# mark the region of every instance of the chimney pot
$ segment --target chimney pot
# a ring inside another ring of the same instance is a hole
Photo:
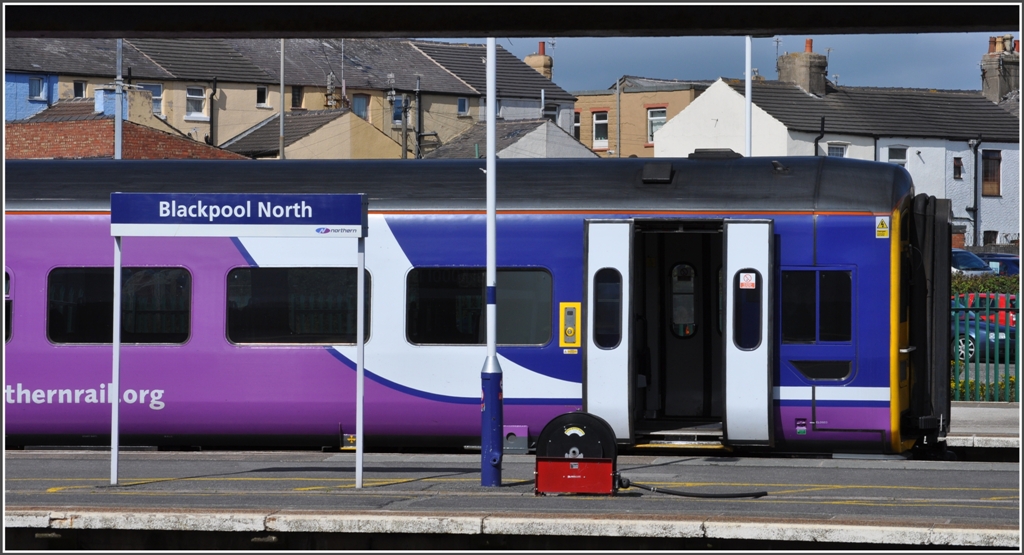
[[[1019,43],[1019,40],[1014,40],[1014,52],[1020,53]]]
[[[807,38],[805,42],[805,52],[813,52],[813,48],[812,47],[813,43],[813,39],[809,38]]]
[[[538,46],[538,53],[541,55],[545,55],[545,42],[541,41]]]
[[[996,38],[994,37],[990,37],[989,40],[989,46],[988,53],[994,53],[996,48],[995,44],[996,42]]]

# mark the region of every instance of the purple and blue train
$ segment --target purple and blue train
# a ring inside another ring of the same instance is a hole
[[[704,153],[684,159],[506,160],[497,161],[497,342],[503,377],[503,423],[533,444],[548,421],[578,410],[607,421],[622,448],[683,446],[769,453],[898,453],[937,449],[949,428],[948,267],[951,210],[948,201],[914,193],[910,175],[897,165],[828,157],[749,158]],[[110,444],[114,249],[110,223],[111,192],[209,193],[364,193],[369,207],[365,259],[365,446],[479,446],[481,419],[481,370],[485,357],[485,161],[161,161],[6,161],[5,166],[5,438],[6,446]],[[341,447],[356,428],[356,242],[264,237],[125,237],[122,262],[119,434],[121,445],[285,447]]]

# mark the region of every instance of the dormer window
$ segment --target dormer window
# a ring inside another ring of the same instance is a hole
[[[36,100],[45,100],[44,93],[43,78],[28,78],[28,84],[29,88],[28,95],[29,99]]]

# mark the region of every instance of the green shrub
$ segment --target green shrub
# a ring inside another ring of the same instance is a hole
[[[974,276],[969,277],[959,274],[953,274],[951,277],[951,294],[963,294],[977,292],[1004,293],[1011,294],[1019,294],[1019,275],[1007,276],[1000,275]]]
[[[1015,380],[1015,376],[1009,376],[1008,381],[1004,381],[1000,380],[997,384],[989,384],[982,382],[977,384],[977,393],[975,390],[976,384],[974,379],[963,381],[959,384],[959,390],[958,392],[955,383],[951,378],[950,385],[952,393],[952,399],[956,401],[984,401],[1017,402],[1017,390]],[[997,391],[990,392],[988,387],[997,387]],[[987,397],[987,393],[996,396],[991,399]]]

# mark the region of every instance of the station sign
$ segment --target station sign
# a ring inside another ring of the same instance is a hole
[[[367,236],[367,200],[365,194],[282,194],[188,193],[111,193],[111,235],[123,237],[133,236],[170,237],[247,237],[359,238]]]

